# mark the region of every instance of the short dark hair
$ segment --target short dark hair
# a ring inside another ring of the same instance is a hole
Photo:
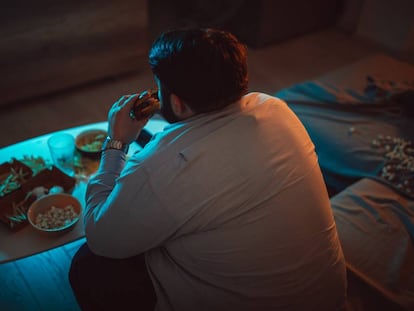
[[[180,29],[172,30],[162,33],[154,42],[149,53],[149,63],[153,73],[164,87],[184,100],[196,113],[212,111],[223,107],[239,99],[247,93],[248,87],[247,58],[247,48],[232,34],[226,31],[208,28],[200,29]]]

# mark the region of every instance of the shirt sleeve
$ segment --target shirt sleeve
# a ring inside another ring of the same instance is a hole
[[[98,255],[114,258],[124,258],[140,254],[152,248],[159,246],[169,238],[177,228],[173,217],[162,205],[148,175],[140,165],[133,161],[126,161],[124,152],[116,150],[108,150],[103,153],[98,171],[89,181],[86,193],[86,206],[84,219],[87,242],[91,250]]]

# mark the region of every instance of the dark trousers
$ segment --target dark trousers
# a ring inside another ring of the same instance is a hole
[[[84,311],[95,310],[153,310],[156,302],[156,297],[152,283],[146,267],[144,255],[137,256],[125,259],[114,259],[98,256],[92,253],[86,243],[79,248],[73,259],[69,274],[69,281],[79,305]]]

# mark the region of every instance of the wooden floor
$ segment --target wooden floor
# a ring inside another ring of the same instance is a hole
[[[85,241],[85,238],[72,243],[43,253],[0,265],[0,310],[8,311],[37,310],[45,310],[76,311],[80,309],[76,302],[68,282],[68,275],[71,259],[77,250]]]
[[[111,104],[123,94],[128,94],[151,87],[154,83],[152,76],[148,69],[143,69],[131,75],[120,77],[113,77],[106,80],[40,98],[28,100],[0,110],[0,147],[56,130],[98,121],[106,120],[107,112]],[[313,78],[378,52],[378,49],[334,30],[328,30],[301,37],[260,49],[250,50],[249,56],[250,78],[250,91],[273,92],[298,82]],[[69,286],[67,274],[72,257],[83,240],[27,258],[0,265],[0,310],[14,311],[31,310],[79,310]],[[142,68],[146,68],[144,63]]]

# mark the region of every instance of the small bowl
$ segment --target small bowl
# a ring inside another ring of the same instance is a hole
[[[97,129],[88,130],[84,131],[77,135],[75,140],[76,148],[81,154],[93,158],[100,158],[102,145],[105,140],[107,136],[107,132],[104,130]]]
[[[50,234],[62,234],[72,230],[82,214],[82,208],[79,200],[70,194],[62,193],[52,194],[43,196],[32,203],[28,210],[27,215],[28,220],[32,227],[39,231]],[[51,219],[55,219],[50,211],[53,209],[55,210],[55,217],[60,214],[59,219],[69,219],[69,221],[61,224],[60,226],[51,225],[50,228],[46,228],[36,220],[39,214],[43,214],[45,219],[47,219],[49,223]],[[72,206],[74,209],[67,213],[73,212],[78,215],[74,218],[64,214],[64,209],[69,207],[67,206]]]

